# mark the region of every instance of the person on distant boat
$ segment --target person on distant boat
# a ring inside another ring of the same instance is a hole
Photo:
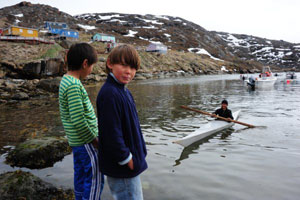
[[[227,100],[223,100],[221,103],[221,108],[217,109],[214,113],[214,115],[217,115],[221,117],[227,118],[229,122],[230,121],[234,119],[233,118],[231,110],[230,110],[226,107],[228,107],[228,102]]]

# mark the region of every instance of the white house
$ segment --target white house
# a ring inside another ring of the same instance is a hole
[[[158,52],[164,54],[168,53],[167,52],[167,46],[166,46],[162,44],[156,43],[152,43],[148,45],[146,49],[146,52]]]

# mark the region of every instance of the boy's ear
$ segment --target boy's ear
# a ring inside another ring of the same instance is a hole
[[[86,60],[85,58],[82,64],[82,68],[84,68],[84,69],[88,67],[89,67],[88,62],[87,58]]]
[[[112,66],[109,59],[107,59],[107,65],[109,69],[112,69]]]

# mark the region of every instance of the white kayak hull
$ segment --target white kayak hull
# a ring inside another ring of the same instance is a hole
[[[229,123],[225,121],[217,120],[216,120],[204,125],[192,133],[184,137],[179,140],[173,142],[181,145],[185,147],[186,147],[198,141],[208,137],[216,133],[229,128],[233,126],[235,124],[233,123]],[[237,111],[233,113],[234,120],[237,120],[240,112],[240,110]]]

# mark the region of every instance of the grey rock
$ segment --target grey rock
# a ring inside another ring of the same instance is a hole
[[[75,45],[75,42],[67,40],[64,40],[62,41],[58,44],[61,44],[59,45],[66,49],[69,49],[74,43]]]
[[[13,91],[17,89],[19,87],[14,83],[13,83],[10,81],[5,81],[5,83],[3,85],[5,86],[4,90],[9,91]]]
[[[23,92],[20,92],[15,94],[12,96],[13,101],[14,100],[28,100],[29,99],[29,95],[28,94]]]
[[[99,60],[101,62],[106,62],[106,59],[104,57],[100,57]]]
[[[31,78],[39,78],[41,74],[42,67],[41,66],[41,61],[37,61],[33,62],[30,62],[25,64],[22,70],[22,72],[26,77]]]
[[[143,76],[138,76],[133,79],[135,80],[145,80],[147,78]]]
[[[51,76],[54,75],[62,75],[62,73],[64,69],[64,60],[60,58],[50,58],[52,59],[48,59],[46,62],[45,68],[42,72],[43,75]]]
[[[28,140],[20,144],[13,150],[9,152],[6,158],[6,162],[12,166],[22,167],[26,167],[32,169],[39,169],[48,167],[52,167],[56,162],[62,160],[66,154],[70,154],[71,150],[66,139],[64,138],[46,137],[44,138]]]
[[[59,199],[63,200],[70,199],[74,199],[74,195],[72,190],[64,190],[60,188],[57,188],[51,184],[46,182],[35,176],[29,172],[24,172],[19,170],[12,172],[7,172],[3,174],[0,174],[0,200],[17,199],[36,200],[49,199]]]
[[[61,82],[61,77],[55,77],[57,78],[49,79],[44,79],[40,80],[38,84],[37,83],[37,87],[50,92],[58,92],[59,90],[60,80]]]

